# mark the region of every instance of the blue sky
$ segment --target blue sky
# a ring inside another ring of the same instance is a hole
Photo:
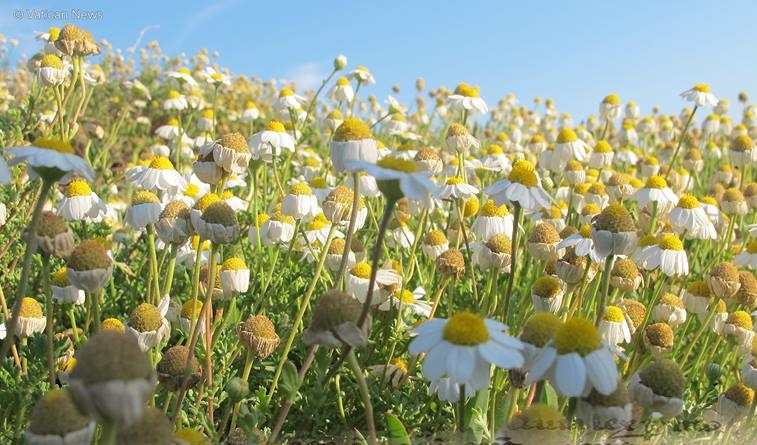
[[[350,66],[366,65],[378,80],[372,92],[383,99],[395,83],[402,87],[401,99],[411,100],[416,77],[423,76],[431,87],[442,84],[452,88],[462,80],[481,87],[481,94],[491,105],[511,91],[529,105],[535,95],[554,98],[558,107],[579,119],[596,110],[598,102],[608,93],[617,92],[624,101],[635,100],[645,113],[658,104],[665,112],[677,113],[684,104],[677,94],[698,82],[708,82],[717,96],[730,98],[733,105],[738,92],[744,89],[757,97],[757,2],[741,1],[710,2],[697,0],[681,1],[478,1],[456,2],[434,1],[319,1],[263,2],[239,0],[169,2],[133,0],[126,2],[82,1],[64,2],[12,1],[0,0],[0,32],[20,40],[22,51],[36,48],[32,32],[57,24],[52,21],[13,18],[14,11],[31,9],[68,10],[72,8],[103,11],[101,20],[76,23],[91,30],[96,38],[106,38],[116,47],[131,47],[143,27],[159,25],[147,32],[143,43],[157,38],[166,52],[191,54],[204,47],[221,52],[219,63],[237,73],[256,74],[261,77],[292,79],[311,87],[329,72],[334,55],[341,53],[348,55]]]

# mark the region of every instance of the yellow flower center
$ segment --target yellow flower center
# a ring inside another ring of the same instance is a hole
[[[324,189],[328,187],[328,184],[324,178],[320,176],[317,176],[310,180],[310,185],[313,187],[320,189]]]
[[[747,245],[746,249],[748,253],[753,254],[757,253],[757,239],[752,239]]]
[[[605,321],[619,323],[624,320],[624,315],[622,311],[619,307],[615,306],[608,306],[605,313],[604,318]]]
[[[56,139],[37,138],[33,141],[32,145],[36,147],[48,149],[61,153],[74,154],[75,152],[71,144],[68,142],[62,140]]]
[[[695,196],[688,194],[681,196],[678,202],[677,207],[684,209],[693,209],[699,207],[699,202]]]
[[[137,205],[149,203],[159,203],[160,201],[158,197],[153,193],[145,190],[137,192],[132,199],[132,205]]]
[[[341,77],[336,81],[336,85],[342,87],[349,86],[350,84],[349,80],[345,77]]]
[[[115,331],[123,333],[125,332],[125,328],[123,324],[120,320],[113,318],[107,318],[101,322],[101,330]]]
[[[512,182],[516,182],[531,187],[536,187],[538,184],[538,178],[534,170],[535,168],[534,164],[529,161],[523,160],[518,160],[507,178]]]
[[[579,234],[584,238],[591,238],[591,228],[589,224],[585,224],[579,231]]]
[[[282,88],[279,94],[279,97],[286,97],[294,95],[294,91],[292,89],[288,88],[284,87],[286,88]]]
[[[371,265],[365,262],[360,262],[355,265],[351,271],[351,274],[357,277],[365,279],[369,279],[371,274],[372,268],[371,270]]]
[[[557,139],[557,143],[560,144],[575,142],[578,138],[575,132],[569,128],[565,127],[560,130]]]
[[[620,105],[621,101],[619,96],[614,93],[612,93],[608,95],[603,99],[603,103],[613,105]]]
[[[221,201],[220,197],[214,193],[208,193],[199,198],[194,205],[195,209],[203,212],[212,204]]]
[[[734,312],[729,315],[727,323],[743,328],[743,329],[752,330],[753,326],[752,319],[748,312],[739,310]]]
[[[535,281],[532,287],[532,293],[540,297],[545,298],[553,298],[557,296],[562,290],[560,283],[557,279],[550,275],[546,275],[541,277]]]
[[[166,157],[160,156],[156,156],[150,161],[149,168],[160,170],[172,170],[174,167],[171,161]]]
[[[474,346],[486,342],[489,338],[489,333],[483,318],[476,314],[469,312],[461,312],[448,319],[443,330],[443,338],[452,344],[466,346]]]
[[[496,206],[493,200],[490,199],[482,206],[479,212],[479,215],[487,217],[505,217],[509,213],[507,207],[504,205],[500,206]]]
[[[199,316],[203,306],[203,302],[200,301],[189,300],[182,305],[181,313],[181,317],[188,320],[196,319]]]
[[[654,175],[649,177],[646,182],[645,187],[648,188],[661,189],[667,187],[667,183],[664,177],[658,175]]]
[[[66,196],[70,198],[76,196],[89,196],[92,194],[92,190],[85,180],[81,179],[73,179],[68,185],[66,189]]]
[[[711,91],[710,87],[708,84],[700,83],[695,85],[692,89],[698,92],[706,93],[710,93]]]
[[[174,90],[171,90],[168,94],[168,99],[177,99],[181,97],[181,95],[178,91]]]
[[[200,190],[198,186],[197,185],[193,183],[189,183],[187,187],[184,191],[183,194],[186,196],[190,197],[194,197],[198,194]]]
[[[57,69],[62,70],[64,67],[62,60],[58,56],[54,54],[48,54],[43,57],[40,62],[40,67],[48,67]]]
[[[26,297],[21,300],[21,305],[19,313],[19,317],[32,318],[42,318],[43,316],[42,310],[40,304],[34,299],[30,297]]]
[[[216,81],[219,81],[223,79],[223,75],[220,73],[216,72],[211,75],[211,78]]]
[[[411,304],[415,302],[415,298],[412,292],[406,289],[401,290],[403,291],[397,290],[391,295],[395,298],[398,299],[401,303],[406,304]]]
[[[418,166],[414,161],[401,159],[389,156],[381,158],[377,163],[377,165],[383,168],[389,169],[406,173],[414,173],[418,171]]]
[[[312,231],[319,230],[320,230],[328,226],[329,223],[327,219],[323,216],[322,212],[318,217],[314,218],[308,225],[308,230]]]
[[[333,136],[333,140],[341,142],[355,140],[368,139],[372,137],[369,126],[365,122],[357,118],[351,117],[344,120],[336,130]]]
[[[681,240],[677,236],[673,235],[665,235],[660,238],[659,245],[662,249],[668,250],[683,251],[683,244]]]
[[[574,318],[565,322],[557,331],[555,337],[554,346],[558,353],[563,355],[575,352],[584,356],[602,347],[602,337],[592,322],[586,319],[580,318]]]
[[[191,75],[191,74],[190,70],[186,67],[182,67],[177,70],[177,71],[182,74],[187,75]]]
[[[393,365],[402,371],[402,373],[407,374],[408,370],[408,366],[406,361],[404,359],[400,358],[394,358],[389,364]]]
[[[499,154],[503,154],[504,152],[501,146],[496,144],[493,144],[489,146],[487,150],[487,154],[492,155]]]
[[[243,270],[247,269],[245,262],[241,258],[235,257],[231,257],[224,261],[222,267],[223,270]]]
[[[293,195],[304,195],[308,196],[312,195],[312,190],[306,182],[298,182],[290,187],[289,193]]]
[[[599,140],[594,148],[594,152],[599,153],[608,153],[612,152],[612,148],[610,144],[605,140]]]
[[[51,280],[51,284],[58,287],[68,287],[69,283],[67,275],[67,267],[61,267],[52,275]]]
[[[280,133],[285,133],[286,129],[284,125],[280,122],[275,120],[273,120],[268,123],[266,127],[266,131],[270,131]]]
[[[448,185],[455,185],[462,184],[464,181],[462,177],[461,177],[455,176],[457,177],[451,177],[447,178],[446,183]]]
[[[479,97],[479,91],[478,87],[471,86],[466,83],[460,83],[455,89],[454,93],[462,96],[475,98]]]

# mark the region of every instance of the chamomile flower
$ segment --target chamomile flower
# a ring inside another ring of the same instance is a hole
[[[454,176],[446,179],[444,184],[439,186],[435,194],[438,199],[450,200],[465,199],[469,197],[477,195],[479,191],[476,187],[466,183],[462,177]]]
[[[479,149],[480,143],[475,137],[471,135],[467,128],[463,125],[458,123],[453,123],[448,127],[444,142],[444,147],[447,151],[447,152],[455,154],[460,153],[467,156],[472,148]]]
[[[181,83],[185,83],[192,87],[197,86],[197,82],[192,75],[191,71],[187,67],[182,67],[174,71],[169,71],[165,74],[170,78],[177,79]]]
[[[347,77],[341,77],[337,79],[335,84],[329,92],[329,96],[334,100],[338,102],[343,102],[350,103],[353,99],[355,94],[353,89]]]
[[[67,68],[62,60],[56,54],[48,54],[43,56],[40,62],[40,67],[37,72],[37,76],[42,86],[47,87],[54,87],[62,84],[66,79],[69,70]]]
[[[669,360],[660,360],[652,363],[633,376],[628,388],[632,399],[639,405],[652,412],[657,412],[666,417],[675,417],[683,408],[683,395],[685,387],[685,379],[683,373],[677,364]]]
[[[603,316],[598,325],[598,329],[604,339],[611,345],[616,346],[625,343],[630,343],[631,339],[631,332],[623,312],[619,307],[611,305],[607,307]]]
[[[373,137],[370,129],[365,122],[357,118],[349,117],[335,130],[330,147],[330,157],[334,167],[337,172],[353,171],[364,169],[358,165],[348,166],[349,161],[362,161],[375,164],[378,159],[378,146],[377,142]]]
[[[281,209],[282,213],[293,217],[297,219],[305,218],[309,219],[321,212],[320,208],[318,204],[317,198],[313,193],[309,186],[304,182],[299,182],[290,187],[289,192],[284,198]]]
[[[591,225],[591,232],[596,254],[598,258],[603,259],[611,255],[627,255],[631,253],[636,246],[637,236],[635,225],[629,211],[621,205],[613,204],[603,210],[596,218]]]
[[[716,106],[718,102],[717,97],[712,93],[709,85],[701,83],[695,85],[691,88],[681,93],[680,96],[686,100],[693,103],[698,107],[711,106]]]
[[[426,296],[426,291],[421,287],[417,287],[412,291],[405,289],[398,289],[392,292],[386,300],[378,306],[378,310],[387,311],[393,307],[396,308],[408,308],[417,315],[427,317],[431,314],[431,305],[422,299]]]
[[[284,149],[294,153],[295,142],[291,135],[287,132],[285,126],[279,121],[272,120],[267,125],[265,129],[250,136],[248,147],[253,160],[262,160],[268,163],[272,162],[274,158],[278,158]]]
[[[554,338],[553,349],[543,349],[535,361],[534,366],[527,378],[527,385],[547,377],[560,395],[570,397],[576,397],[589,394],[593,388],[601,394],[607,395],[615,391],[618,383],[618,372],[610,350],[599,332],[589,320],[578,318],[574,318],[565,322],[556,332]]]
[[[466,83],[460,83],[455,89],[454,93],[448,96],[447,100],[450,108],[454,110],[461,110],[477,112],[483,114],[488,113],[489,110],[484,100],[479,96],[479,88],[471,86]]]
[[[362,83],[375,84],[375,80],[373,76],[368,69],[364,66],[359,66],[348,73],[348,77],[356,79],[358,83]]]
[[[61,140],[37,138],[31,146],[17,146],[4,149],[13,157],[7,162],[10,167],[22,163],[27,163],[35,175],[54,180],[58,180],[68,173],[76,173],[92,183],[95,179],[94,173],[87,161],[76,155],[74,150],[70,143]]]
[[[651,209],[653,205],[656,205],[657,211],[666,214],[677,204],[678,198],[673,191],[669,188],[666,180],[661,176],[654,175],[648,178],[644,187],[639,189],[634,194],[632,198],[639,202],[639,207]]]
[[[58,215],[69,221],[97,221],[107,212],[107,208],[100,198],[91,189],[85,180],[80,178],[75,178],[66,185],[65,193],[58,206]]]
[[[159,199],[154,193],[144,190],[134,193],[131,205],[126,209],[126,213],[124,218],[124,222],[136,230],[141,230],[149,224],[155,224],[158,220],[162,211],[162,206]]]
[[[498,271],[509,272],[510,270],[512,258],[512,242],[507,234],[502,233],[493,235],[485,242],[477,241],[470,246],[473,252],[472,261],[483,270],[493,269]]]
[[[363,170],[375,178],[381,191],[388,199],[397,200],[403,197],[429,205],[430,201],[430,196],[436,187],[434,183],[429,178],[427,173],[419,171],[417,164],[409,160],[403,160],[389,156],[381,159],[375,164],[367,161],[355,160],[345,161],[345,167],[350,171]]]
[[[361,303],[365,302],[369,290],[370,278],[372,270],[372,266],[365,262],[359,262],[348,272],[345,287],[346,291],[354,297]],[[371,303],[376,306],[384,301],[384,294],[380,287],[381,286],[401,285],[402,278],[394,269],[388,268],[380,268],[377,272],[372,294]]]
[[[562,128],[558,134],[551,162],[554,170],[560,170],[564,168],[568,161],[574,159],[580,162],[585,162],[588,156],[587,149],[587,144],[576,135],[575,131],[569,128]]]
[[[554,314],[558,313],[561,307],[566,288],[566,284],[561,280],[550,275],[544,275],[535,281],[531,289],[531,297],[534,308],[537,312],[549,312]]]
[[[676,235],[665,235],[661,237],[656,245],[650,247],[645,267],[650,270],[654,269],[658,267],[665,275],[674,277],[688,275],[689,271],[689,264],[687,255],[682,242]]]
[[[668,220],[678,233],[685,233],[687,237],[698,239],[717,239],[717,232],[711,220],[697,199],[692,195],[687,194],[679,198],[677,205],[672,209],[668,215]]]
[[[517,160],[507,179],[498,181],[485,189],[485,193],[491,197],[496,205],[516,203],[520,205],[526,212],[533,212],[543,208],[549,207],[550,197],[541,186],[541,181],[533,163],[525,160]]]
[[[170,90],[166,98],[163,103],[163,110],[172,110],[181,111],[185,109],[189,106],[186,96],[175,90]]]
[[[409,345],[409,352],[413,355],[427,353],[423,363],[423,375],[431,382],[446,376],[452,383],[463,384],[475,391],[485,388],[489,385],[490,364],[505,369],[521,368],[525,362],[522,354],[523,346],[520,341],[506,334],[507,326],[495,320],[487,319],[470,312],[460,312],[447,319],[430,319],[414,330],[417,335]]]
[[[619,96],[615,93],[611,93],[604,97],[604,98],[600,104],[599,109],[600,117],[605,120],[614,120],[620,117],[622,104]]]
[[[146,167],[136,167],[130,170],[128,176],[128,180],[139,187],[149,191],[166,191],[170,194],[174,194],[179,191],[187,188],[187,182],[180,173],[175,170],[172,162],[167,157],[159,156],[155,156]]]
[[[229,295],[234,292],[242,293],[247,292],[249,287],[250,275],[250,271],[243,259],[236,257],[231,257],[224,261],[221,268],[220,277],[221,285],[225,294]]]

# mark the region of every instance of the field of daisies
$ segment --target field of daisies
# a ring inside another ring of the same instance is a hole
[[[597,114],[577,119],[559,111],[550,99],[483,98],[474,84],[434,88],[418,78],[414,103],[365,95],[360,88],[379,82],[368,69],[339,54],[317,91],[300,91],[295,85],[231,73],[207,50],[188,58],[164,54],[156,41],[126,53],[73,24],[39,34],[37,54],[10,60],[11,41],[0,40],[0,311],[0,443],[39,445],[371,444],[480,443],[519,444],[635,444],[754,443],[756,439],[757,344],[752,310],[757,309],[757,149],[757,110],[745,92],[729,102],[706,84],[681,85],[679,114],[644,108],[615,94],[597,97]]]

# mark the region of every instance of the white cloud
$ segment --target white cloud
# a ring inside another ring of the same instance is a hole
[[[317,62],[308,62],[296,66],[288,70],[283,77],[288,81],[295,83],[299,91],[304,91],[318,88],[328,74],[323,68],[322,64]]]
[[[181,46],[187,38],[194,32],[199,29],[203,23],[211,19],[231,6],[237,1],[235,0],[228,0],[211,4],[195,13],[184,21],[184,25],[177,35],[176,40],[178,46]]]

